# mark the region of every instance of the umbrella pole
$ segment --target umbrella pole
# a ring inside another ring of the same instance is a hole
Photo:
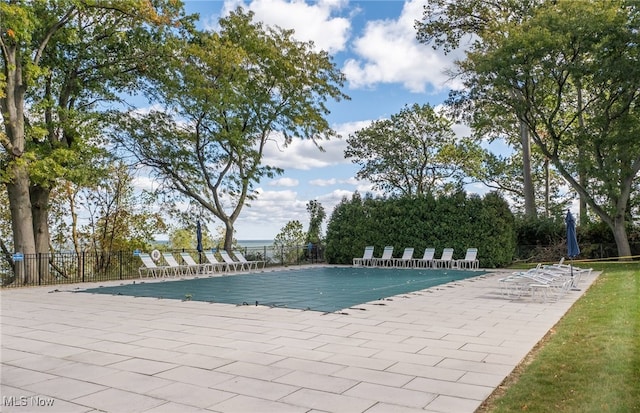
[[[573,273],[573,264],[572,266],[573,261],[571,258],[570,267],[570,271],[572,282],[572,286],[571,290],[574,291],[580,291],[580,290],[575,283],[575,281]]]

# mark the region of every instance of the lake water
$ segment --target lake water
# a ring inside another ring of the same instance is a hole
[[[237,242],[240,247],[249,249],[267,246],[269,247],[273,245],[273,240],[238,240]]]

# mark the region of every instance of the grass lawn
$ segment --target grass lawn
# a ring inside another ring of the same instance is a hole
[[[477,412],[598,412],[640,412],[640,263],[610,264],[593,265],[594,270],[604,271],[599,278],[514,372]]]

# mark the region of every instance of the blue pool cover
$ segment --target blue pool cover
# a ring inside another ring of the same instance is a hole
[[[138,282],[126,285],[88,289],[80,292],[104,294],[201,301],[241,305],[260,305],[327,312],[332,312],[353,307],[364,303],[424,289],[438,285],[481,275],[485,272],[442,269],[395,269],[373,268],[331,267],[315,267],[310,268],[203,278],[162,282]]]

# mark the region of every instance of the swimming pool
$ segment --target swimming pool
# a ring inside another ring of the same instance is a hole
[[[300,269],[282,270],[278,271],[159,282],[146,282],[118,286],[94,288],[79,292],[200,301],[242,305],[260,305],[327,312],[334,312],[368,302],[424,289],[438,285],[481,275],[485,272],[442,269],[406,269],[335,267],[326,266]]]

